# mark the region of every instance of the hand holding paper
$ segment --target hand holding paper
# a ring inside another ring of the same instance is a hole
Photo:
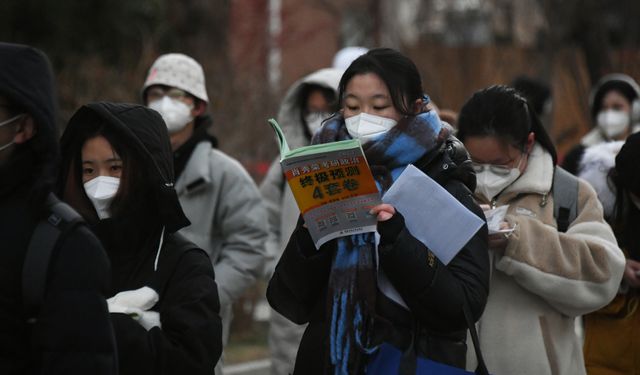
[[[473,213],[436,182],[413,165],[409,165],[382,198],[383,202],[391,204],[404,215],[406,227],[412,235],[423,243],[434,253],[443,264],[448,264],[453,258],[483,225],[484,221]]]
[[[489,235],[500,233],[511,233],[515,228],[510,228],[508,223],[504,221],[505,216],[510,205],[504,205],[494,209],[490,209],[483,211],[486,217],[488,228]]]

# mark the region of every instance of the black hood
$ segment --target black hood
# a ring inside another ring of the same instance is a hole
[[[165,226],[168,232],[173,232],[190,224],[181,207],[174,186],[174,176],[173,157],[167,128],[161,116],[155,111],[141,105],[132,104],[99,102],[87,104],[79,109],[71,118],[61,140],[63,171],[61,181],[66,184],[69,176],[69,168],[73,167],[73,159],[84,143],[82,127],[100,120],[107,126],[111,126],[115,133],[129,144],[136,149],[136,154],[141,156],[143,160],[137,160],[143,164],[146,171],[150,171],[151,180],[149,185],[153,191],[155,199],[154,205],[158,210],[160,222]]]
[[[37,127],[35,136],[27,143],[17,146],[18,152],[24,151],[28,147],[33,154],[35,159],[32,173],[35,177],[36,187],[45,192],[50,190],[55,180],[57,173],[57,163],[59,159],[58,133],[55,121],[57,114],[55,87],[51,66],[45,54],[34,48],[27,46],[0,42],[0,95],[8,99],[12,105],[16,106],[18,111],[28,113],[34,120]]]

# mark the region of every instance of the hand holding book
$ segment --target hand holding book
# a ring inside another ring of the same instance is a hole
[[[329,240],[343,236],[375,231],[377,220],[369,211],[382,203],[379,192],[359,141],[355,139],[302,147],[290,151],[283,132],[274,119],[268,121],[277,135],[281,154],[281,164],[285,178],[295,198],[306,225],[317,248]]]

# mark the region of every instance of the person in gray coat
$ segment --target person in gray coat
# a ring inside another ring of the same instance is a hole
[[[310,144],[313,133],[320,128],[323,120],[331,116],[337,109],[337,90],[339,81],[343,71],[331,68],[325,68],[312,73],[295,82],[288,90],[281,104],[278,116],[278,120],[292,149]],[[270,279],[276,265],[285,248],[290,236],[294,230],[300,213],[292,193],[285,181],[278,158],[272,164],[265,178],[259,186],[269,215],[270,236],[267,245],[268,258],[264,268],[265,279]],[[305,325],[297,325],[273,310],[271,310],[268,339],[271,362],[271,375],[286,375],[292,373],[297,350],[305,329]]]
[[[174,165],[176,176],[175,188],[184,212],[192,224],[178,232],[208,252],[213,264],[219,291],[223,329],[223,345],[227,344],[232,316],[232,304],[260,276],[265,258],[265,245],[268,236],[267,217],[258,189],[249,175],[239,162],[217,149],[217,140],[206,131],[212,123],[210,116],[205,114],[209,100],[206,90],[204,73],[200,64],[190,57],[176,53],[161,55],[152,65],[142,88],[142,97],[145,104],[161,114],[168,128],[174,156]],[[221,363],[217,363],[216,373],[221,374]]]

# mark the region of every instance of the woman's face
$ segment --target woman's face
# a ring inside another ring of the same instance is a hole
[[[615,90],[611,90],[605,94],[602,100],[602,104],[601,111],[611,110],[620,111],[627,113],[631,113],[631,106],[629,102],[626,97],[619,92]]]
[[[474,164],[477,165],[489,164],[495,166],[501,166],[507,169],[518,168],[522,173],[526,169],[527,163],[527,154],[531,151],[534,141],[534,134],[530,133],[527,140],[527,144],[524,151],[506,143],[504,141],[493,136],[470,136],[463,142],[468,151]]]
[[[345,88],[343,107],[343,114],[344,118],[355,116],[363,112],[368,114],[375,115],[399,121],[403,116],[394,106],[388,89],[385,83],[381,80],[379,76],[373,73],[366,73],[353,76],[347,84]]]
[[[81,151],[82,165],[82,182],[85,183],[98,176],[121,177],[123,163],[119,155],[113,149],[111,145],[105,137],[101,136],[97,136],[87,140],[84,144]]]

